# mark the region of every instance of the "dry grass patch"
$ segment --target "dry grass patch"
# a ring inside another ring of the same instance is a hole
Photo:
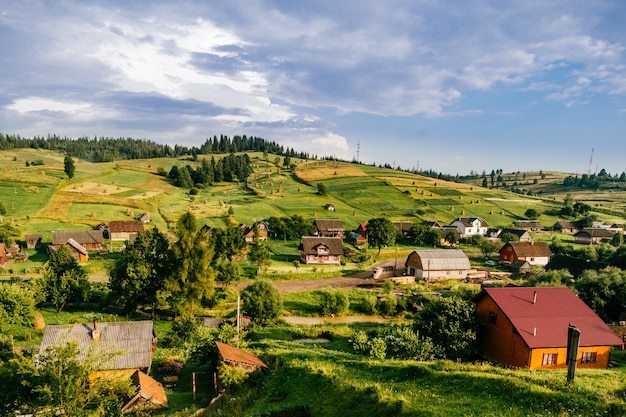
[[[302,179],[309,182],[348,177],[358,177],[369,176],[355,165],[345,163],[319,162],[320,161],[302,166],[298,166],[295,173]]]
[[[82,183],[74,184],[64,188],[62,191],[76,193],[98,195],[98,194],[109,195],[118,193],[122,193],[133,189],[130,188],[113,185],[91,182],[84,182]]]

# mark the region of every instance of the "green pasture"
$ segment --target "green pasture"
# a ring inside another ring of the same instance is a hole
[[[32,216],[40,210],[45,207],[47,203],[55,192],[55,188],[53,185],[37,184],[18,184],[2,181],[0,184],[0,199],[4,204],[7,210],[7,215],[16,219],[24,219]]]

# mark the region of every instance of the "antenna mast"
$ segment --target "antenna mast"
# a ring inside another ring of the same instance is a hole
[[[358,141],[357,144],[357,157],[356,159],[358,164],[360,161],[360,141]]]
[[[591,175],[591,173],[593,158],[594,148],[592,148],[591,153],[591,155],[588,168],[588,175]]]

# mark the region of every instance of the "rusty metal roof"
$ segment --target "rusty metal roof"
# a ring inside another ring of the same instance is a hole
[[[568,287],[505,287],[501,288],[485,288],[475,299],[487,296],[491,297],[509,320],[529,348],[558,347],[567,347],[567,335],[569,323],[575,326],[581,331],[580,346],[596,346],[621,345],[622,341],[610,329],[599,316],[581,300]]]
[[[257,367],[268,368],[255,354],[249,351],[241,349],[219,342],[215,342],[219,352],[224,361],[229,362],[233,362],[256,366]]]

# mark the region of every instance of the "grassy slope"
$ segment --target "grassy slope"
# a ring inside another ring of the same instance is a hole
[[[626,368],[623,363],[617,369],[601,370],[578,370],[574,384],[566,384],[566,370],[536,372],[521,370],[514,371],[486,364],[464,364],[447,361],[425,362],[390,360],[380,361],[349,353],[348,342],[352,330],[346,326],[340,326],[331,330],[333,334],[331,343],[314,345],[293,343],[288,332],[274,332],[254,345],[265,354],[263,358],[273,370],[261,391],[236,394],[232,404],[221,411],[228,416],[230,411],[243,416],[260,416],[275,411],[305,407],[313,417],[354,416],[520,416],[534,415],[553,416],[622,415],[626,410],[624,399]]]

